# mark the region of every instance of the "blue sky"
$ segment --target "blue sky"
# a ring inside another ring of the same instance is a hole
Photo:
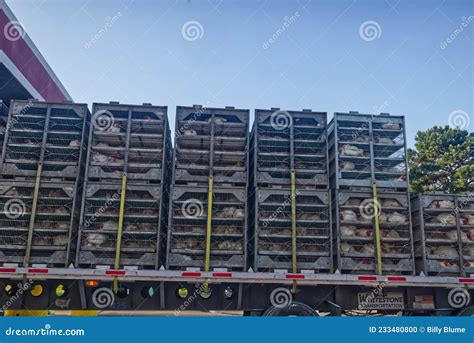
[[[384,112],[406,115],[409,145],[413,144],[416,131],[449,123],[450,113],[460,111],[464,126],[474,132],[473,93],[474,2],[468,0],[436,1],[424,0],[334,1],[255,1],[183,0],[179,1],[123,0],[6,0],[12,10],[76,102],[93,102],[150,103],[168,106],[172,126],[177,105],[201,104],[215,107],[232,106],[253,109],[276,107],[292,110],[309,109],[328,112],[329,119],[334,111]],[[189,36],[182,26],[192,21]],[[466,127],[465,113],[471,123]]]

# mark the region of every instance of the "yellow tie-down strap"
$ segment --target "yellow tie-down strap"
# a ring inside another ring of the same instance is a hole
[[[208,272],[210,269],[210,257],[211,245],[212,223],[212,213],[213,191],[213,178],[211,175],[209,178],[207,206],[207,221],[206,236],[205,259],[205,272]],[[204,283],[204,292],[208,292],[208,280],[206,279]]]
[[[120,265],[121,242],[122,240],[123,220],[125,205],[126,188],[127,180],[127,176],[125,173],[122,177],[121,194],[120,201],[119,216],[117,236],[116,243],[116,251],[114,263],[114,269],[119,269]],[[114,291],[117,292],[118,288],[118,278],[116,275],[114,278]]]
[[[374,212],[375,234],[376,245],[377,265],[377,269],[378,275],[382,275],[383,272],[382,267],[381,244],[380,237],[379,212],[379,203],[377,194],[377,190],[376,183],[372,183],[373,197]]]
[[[291,172],[291,209],[292,231],[292,272],[297,274],[297,243],[296,210],[296,197],[295,176],[295,172],[293,169]],[[293,280],[292,294],[295,294],[297,285],[296,284],[296,280]]]
[[[41,178],[42,168],[42,164],[38,164],[35,180],[35,187],[34,189],[32,205],[28,231],[28,235],[26,251],[23,263],[24,267],[28,267],[31,251],[32,242],[33,238],[33,233],[35,221],[39,191]]]

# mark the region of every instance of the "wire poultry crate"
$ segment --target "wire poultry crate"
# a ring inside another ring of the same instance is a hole
[[[378,192],[378,201],[374,201],[372,192],[356,192],[345,190],[334,190],[333,216],[334,244],[337,269],[342,273],[378,273],[378,264],[376,246],[375,221],[375,209],[377,207],[380,232],[382,270],[384,274],[415,274],[413,235],[411,223],[409,194],[405,192],[394,193],[384,192]]]
[[[0,100],[0,149],[2,149],[3,149],[3,145],[4,137],[8,121],[8,108],[3,101]],[[0,157],[1,155],[1,150],[0,151]]]
[[[170,131],[167,115],[167,107],[148,104],[138,105],[128,105],[112,102],[108,104],[94,103],[91,123],[87,157],[86,176],[88,180],[96,182],[109,179],[121,179],[125,171],[129,182],[148,183],[160,183],[164,175],[163,170],[169,169],[168,165],[172,151]]]
[[[408,187],[406,143],[405,125],[404,116],[393,116],[384,113],[379,115],[360,114],[356,112],[348,113],[335,113],[333,118],[329,125],[330,184],[332,188],[341,189],[347,189],[357,187],[369,187],[375,182],[378,187],[389,188],[400,191],[406,191]]]
[[[36,203],[34,195],[35,181],[0,181],[0,262],[7,263],[15,263],[23,265],[42,264],[52,267],[67,267],[72,261],[72,252],[74,248],[74,239],[79,218],[80,196],[80,191],[74,182],[41,182]],[[28,238],[31,226],[31,245],[28,244]]]
[[[412,213],[416,252],[417,270],[428,275],[447,275],[451,274],[460,275],[468,275],[474,273],[474,195],[434,194],[420,194],[412,198]]]
[[[292,246],[292,223],[291,208],[292,198],[291,191],[287,189],[256,188],[255,205],[254,229],[255,235],[251,239],[254,243],[254,269],[260,271],[273,271],[279,269],[292,270],[293,263]],[[332,250],[330,199],[328,191],[296,190],[296,266],[298,271],[305,270],[311,270],[319,272],[332,272],[333,267],[331,254]]]
[[[179,269],[196,268],[205,270],[206,233],[208,221],[208,187],[194,187],[182,185],[174,185],[171,195],[169,218],[169,227],[167,243],[167,269]],[[210,259],[210,268],[225,268],[229,270],[245,271],[247,254],[246,239],[247,235],[246,188],[240,187],[229,187],[214,185],[212,200]]]
[[[141,184],[143,185],[131,184],[126,186],[119,263],[120,267],[131,266],[147,269],[157,269],[161,261],[159,255],[164,244],[162,238],[165,228],[164,214],[166,210],[167,196],[164,184],[157,185]],[[120,207],[122,192],[122,186],[120,181],[107,183],[103,182],[98,183],[88,182],[85,186],[79,226],[80,230],[77,245],[76,266],[81,267],[102,265],[114,266],[116,256]]]
[[[232,107],[218,108],[209,108],[196,105],[192,107],[178,106],[175,128],[175,152],[174,161],[173,184],[207,185],[211,174],[216,184],[227,184],[241,187],[247,185],[247,171],[249,111]]]
[[[41,173],[42,180],[75,181],[82,171],[85,156],[83,151],[87,142],[87,136],[89,120],[89,112],[86,104],[60,103],[49,103],[30,100],[13,100],[10,108],[0,164],[0,171],[3,179],[20,178],[26,180],[34,180],[40,164],[42,166]]]
[[[296,170],[296,187],[311,189],[328,189],[328,167],[327,136],[327,114],[323,112],[314,112],[310,110],[296,111],[286,111],[275,108],[268,110],[256,110],[254,123],[251,134],[251,144],[250,153],[252,157],[251,166],[254,175],[251,183],[256,187],[271,187],[278,185],[285,187],[290,187],[291,181],[290,170]]]

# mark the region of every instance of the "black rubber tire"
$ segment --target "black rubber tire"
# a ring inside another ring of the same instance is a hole
[[[285,307],[281,308],[272,306],[266,310],[263,314],[263,316],[317,316],[317,313],[309,306],[303,303],[297,302],[293,302]]]
[[[457,316],[474,316],[474,306],[469,306],[460,310],[457,314]]]

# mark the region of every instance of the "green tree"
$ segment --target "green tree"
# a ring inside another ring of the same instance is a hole
[[[410,188],[412,193],[441,191],[449,193],[465,193],[474,191],[474,134],[467,131],[456,128],[450,128],[449,126],[441,127],[436,126],[426,131],[418,131],[416,138],[415,149],[408,149],[408,158],[410,170]]]

